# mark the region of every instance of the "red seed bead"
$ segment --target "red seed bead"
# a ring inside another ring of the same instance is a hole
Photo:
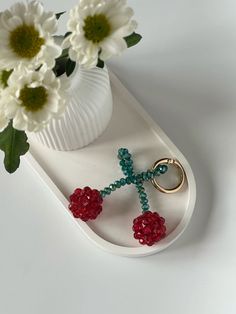
[[[141,215],[134,219],[133,224],[134,238],[138,240],[140,244],[145,245],[151,246],[162,239],[166,236],[166,232],[165,219],[162,217],[156,212],[146,211]]]
[[[86,187],[83,189],[79,189],[81,188],[76,189],[72,195],[70,196],[70,200],[69,209],[72,213],[75,218],[79,218],[85,221],[96,219],[99,214],[101,213],[102,209],[102,204],[103,200],[99,191],[95,189],[91,189],[90,187]]]

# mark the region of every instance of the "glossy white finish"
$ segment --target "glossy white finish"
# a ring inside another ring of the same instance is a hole
[[[111,122],[105,133],[91,145],[83,149],[70,152],[59,152],[46,149],[31,138],[31,155],[27,155],[27,159],[36,171],[63,204],[66,215],[68,211],[68,197],[76,187],[90,186],[97,189],[101,189],[123,176],[119,168],[119,163],[117,159],[117,151],[119,147],[127,147],[133,155],[135,169],[140,172],[149,169],[155,161],[167,157],[172,157],[178,159],[185,169],[187,181],[182,190],[176,194],[170,195],[160,193],[149,183],[145,184],[147,189],[152,210],[156,210],[166,219],[167,231],[167,237],[152,247],[139,245],[133,237],[132,226],[132,220],[140,214],[140,204],[134,186],[129,186],[114,193],[104,201],[102,214],[94,221],[87,223],[77,219],[77,224],[90,240],[105,251],[122,256],[139,257],[156,253],[164,249],[174,242],[182,233],[188,225],[194,209],[196,194],[195,182],[191,168],[187,161],[177,148],[143,109],[134,98],[115,76],[110,73],[114,103],[114,110]],[[70,213],[71,220],[76,221]]]
[[[111,118],[113,104],[109,78],[107,68],[102,69],[98,68],[88,70],[77,67],[71,76],[68,78],[70,87],[68,93],[67,107],[64,115],[59,119],[52,120],[46,128],[39,132],[30,134],[30,137],[33,138],[44,145],[55,150],[66,151],[73,150],[84,147],[95,140],[106,128]]]

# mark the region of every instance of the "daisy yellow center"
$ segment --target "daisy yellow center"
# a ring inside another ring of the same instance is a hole
[[[6,71],[8,70],[3,70],[2,72],[1,70],[0,77],[0,86],[1,84],[4,88],[8,87],[8,79],[13,71],[14,70]]]
[[[19,56],[23,58],[31,59],[35,57],[39,52],[41,48],[45,41],[44,39],[40,37],[40,35],[38,31],[33,25],[28,25],[24,24],[20,26],[19,26],[13,30],[10,34],[9,41],[10,48]]]
[[[22,89],[21,89],[19,98],[21,101],[21,106],[26,107],[24,108],[28,111],[35,112],[40,110],[46,105],[48,97],[47,91],[45,87],[41,86],[33,88],[31,88],[26,86]]]
[[[85,38],[93,42],[94,43],[99,43],[109,35],[111,31],[111,26],[107,18],[104,14],[97,14],[99,15],[89,16],[85,19],[84,24],[83,31],[84,29]]]

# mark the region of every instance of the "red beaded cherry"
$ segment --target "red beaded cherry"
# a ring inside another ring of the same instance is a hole
[[[165,219],[162,217],[156,212],[146,211],[141,215],[134,219],[133,224],[134,238],[139,240],[139,244],[151,246],[165,237],[166,233]]]
[[[101,213],[102,209],[102,205],[103,199],[99,191],[95,189],[92,189],[89,187],[82,188],[84,189],[77,188],[74,192],[70,197],[70,200],[69,209],[72,213],[75,218],[79,218],[85,221],[96,219],[99,214]]]

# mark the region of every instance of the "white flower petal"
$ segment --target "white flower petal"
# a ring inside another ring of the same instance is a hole
[[[29,3],[28,6],[29,10],[34,14],[38,16],[41,16],[43,13],[44,9],[42,3],[41,3],[38,1],[33,1]]]
[[[55,74],[51,71],[47,70],[44,74],[43,80],[44,84],[49,85],[53,83],[54,81],[58,82],[60,80],[55,80]]]
[[[16,28],[21,25],[23,24],[22,20],[21,18],[17,16],[15,16],[11,17],[8,21],[8,25],[10,29],[12,29]]]
[[[16,114],[18,108],[18,104],[17,104],[16,100],[12,100],[8,101],[6,99],[5,107],[5,111],[6,115],[9,119],[13,118]]]
[[[0,111],[0,132],[1,132],[8,126],[9,120],[1,110]]]
[[[42,26],[42,27],[45,32],[54,33],[56,32],[58,24],[56,19],[54,15],[53,15],[45,21]]]
[[[14,4],[10,9],[10,12],[11,10],[13,16],[19,16],[22,20],[24,17],[24,15],[27,10],[27,6],[26,5],[24,2],[18,2]]]
[[[10,33],[4,30],[2,30],[2,32],[0,34],[0,40],[6,42],[8,42],[9,34]]]
[[[52,56],[53,60],[54,59],[58,58],[61,54],[62,53],[62,49],[59,45],[55,45],[52,41],[50,44],[49,43],[45,50],[48,55]]]
[[[13,127],[18,130],[25,130],[27,125],[27,123],[24,118],[22,114],[21,110],[18,110],[13,120]]]
[[[67,36],[64,40],[62,44],[62,48],[65,49],[69,48],[70,46],[70,36]]]
[[[34,121],[34,124],[37,125],[41,125],[43,123],[48,122],[51,117],[51,114],[49,110],[41,110],[39,111],[34,113],[31,117],[31,121]]]
[[[10,30],[8,23],[8,20],[13,16],[11,12],[9,10],[5,10],[7,11],[2,12],[0,17],[1,19],[1,23],[0,25],[5,28],[5,29]]]
[[[55,113],[57,113],[59,108],[59,99],[56,98],[54,99],[51,98],[49,102],[49,108],[50,112]]]
[[[122,38],[112,38],[102,43],[102,49],[101,54],[100,56],[102,60],[107,60],[108,57],[109,59],[109,55],[118,55],[122,53],[127,47],[127,45],[124,39]]]
[[[30,12],[27,12],[26,14],[25,12],[24,19],[25,24],[29,25],[33,25],[35,20],[34,14],[33,16]]]
[[[69,52],[69,56],[71,60],[76,61],[77,61],[77,57],[78,59],[76,51],[72,49],[70,49]]]

